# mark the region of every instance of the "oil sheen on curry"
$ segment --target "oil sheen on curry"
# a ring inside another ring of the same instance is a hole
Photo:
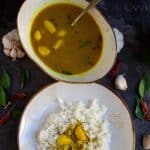
[[[35,18],[32,23],[30,36],[31,44],[37,56],[50,68],[59,73],[69,75],[79,74],[87,71],[93,67],[97,62],[100,58],[102,49],[102,38],[100,30],[98,26],[90,14],[88,13],[84,16],[71,28],[71,24],[76,17],[80,14],[83,9],[74,5],[64,4],[60,4],[56,5],[50,6],[42,10]]]

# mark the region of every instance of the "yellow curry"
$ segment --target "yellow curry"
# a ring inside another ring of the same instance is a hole
[[[84,16],[71,28],[71,24],[76,17],[80,14],[83,9],[79,7],[73,5],[65,4],[58,4],[51,6],[47,7],[40,12],[35,18],[32,23],[30,36],[31,44],[35,52],[40,59],[50,68],[57,72],[64,74],[70,75],[75,74],[79,74],[89,70],[94,66],[100,58],[102,49],[102,38],[100,30],[98,26],[90,14],[88,13]]]

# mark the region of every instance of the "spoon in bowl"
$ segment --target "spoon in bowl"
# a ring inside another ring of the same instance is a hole
[[[92,0],[89,4],[79,15],[73,22],[71,25],[72,26],[74,26],[80,18],[86,14],[89,10],[101,1],[102,0]]]

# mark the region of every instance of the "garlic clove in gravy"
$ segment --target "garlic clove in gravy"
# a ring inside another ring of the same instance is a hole
[[[60,39],[61,40],[59,40],[54,44],[53,49],[55,50],[59,49],[62,45],[64,41]]]
[[[82,141],[86,141],[87,139],[87,137],[84,130],[83,129],[80,125],[78,125],[75,130],[75,134],[78,139]]]
[[[57,143],[59,146],[64,145],[68,145],[72,144],[72,140],[69,136],[65,135],[61,134],[63,135],[60,135],[57,139]]]
[[[39,46],[38,48],[38,52],[43,56],[48,56],[50,53],[50,49],[45,46]]]
[[[64,37],[66,35],[66,31],[63,29],[62,29],[58,31],[57,36],[60,37]]]
[[[44,27],[52,34],[56,32],[56,29],[54,25],[51,21],[47,20],[44,20],[43,25],[44,23]]]
[[[34,35],[34,39],[38,41],[40,41],[42,38],[41,32],[38,30],[36,31],[35,31]]]

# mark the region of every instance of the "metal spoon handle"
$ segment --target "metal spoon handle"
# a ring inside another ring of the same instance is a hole
[[[73,25],[83,16],[88,12],[86,11],[88,11],[102,0],[92,0],[89,4],[80,14],[73,22],[71,25],[71,26],[75,26]]]

